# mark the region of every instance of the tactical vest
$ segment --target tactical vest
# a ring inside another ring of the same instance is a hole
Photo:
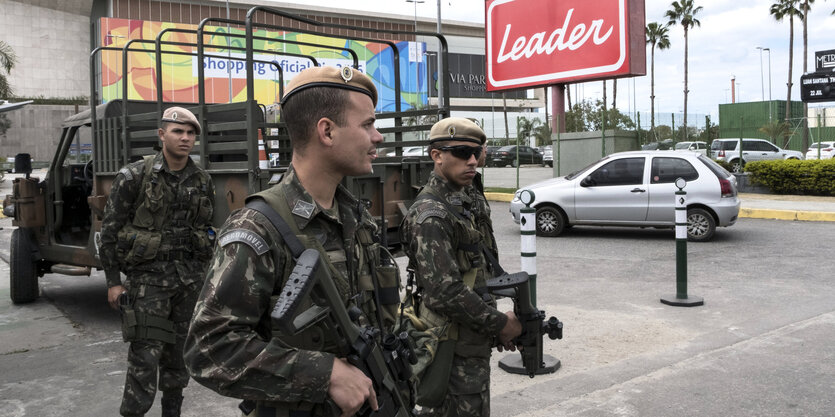
[[[213,210],[212,202],[208,195],[209,177],[204,171],[197,171],[199,182],[197,187],[188,187],[179,194],[165,181],[160,178],[160,166],[154,166],[155,155],[144,156],[144,166],[142,178],[134,205],[134,215],[130,222],[125,224],[117,235],[117,252],[123,272],[141,264],[143,270],[154,270],[154,261],[184,260],[195,257],[204,261],[211,256],[212,240],[209,231]],[[160,251],[161,246],[166,250]]]
[[[487,280],[489,276],[488,264],[482,252],[484,239],[472,213],[460,206],[452,205],[434,189],[424,188],[416,198],[415,203],[427,199],[436,201],[444,205],[445,210],[453,215],[448,217],[452,223],[454,234],[458,240],[452,244],[457,248],[456,257],[461,277],[466,286],[481,296],[485,303],[493,307],[497,306],[494,298],[487,293]],[[456,339],[455,354],[464,357],[489,357],[492,349],[493,337],[473,330],[467,326],[451,325],[445,338]],[[431,310],[421,301],[417,309],[417,316],[430,327],[438,326],[445,322],[449,322],[448,318]]]
[[[382,306],[380,313],[387,331],[393,327],[399,305],[399,280],[398,269],[387,249],[374,241],[370,226],[358,220],[353,251],[358,259],[353,268],[357,270],[356,277],[359,294],[342,294],[348,307],[357,306],[365,313],[361,320],[369,320],[378,328],[377,299]],[[326,251],[316,237],[299,230],[286,202],[286,196],[282,188],[275,187],[250,197],[261,198],[281,216],[304,246],[317,249],[323,255],[321,261],[335,279],[346,276],[342,271],[348,271],[349,281],[351,276],[348,259],[352,255],[344,250]],[[283,332],[271,321],[270,338],[280,341],[281,345],[300,349],[336,353],[339,333],[332,323],[323,320],[297,334],[290,335]],[[265,402],[257,402],[258,414],[281,416],[332,415],[335,407],[329,400],[325,404]],[[274,271],[278,275],[268,311],[272,311],[295,264],[292,254],[286,245],[276,245],[275,249],[282,252],[285,260],[282,271]],[[313,305],[309,297],[304,299],[298,310],[300,314]],[[375,294],[375,276],[378,290]],[[370,270],[375,267],[375,274]]]

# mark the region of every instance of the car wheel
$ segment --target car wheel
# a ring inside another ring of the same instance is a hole
[[[35,262],[32,257],[31,242],[30,234],[24,229],[18,228],[12,232],[10,252],[10,294],[12,302],[16,304],[28,303],[34,301],[38,295],[38,285]]]
[[[518,165],[518,161],[516,159],[512,159],[511,162],[511,166],[513,167],[517,167]]]
[[[689,241],[698,242],[705,242],[711,240],[715,234],[716,226],[715,220],[711,214],[705,210],[700,208],[695,208],[687,210],[687,235]]]
[[[732,168],[732,172],[737,173],[741,172],[741,167],[738,159],[730,162],[731,168]]]
[[[560,210],[552,206],[543,206],[536,209],[536,234],[540,236],[551,237],[560,236],[566,227],[566,221],[565,217]]]

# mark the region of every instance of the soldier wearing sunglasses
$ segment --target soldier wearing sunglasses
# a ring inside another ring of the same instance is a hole
[[[416,199],[403,223],[402,238],[409,260],[409,270],[413,271],[417,289],[415,310],[420,318],[432,322],[444,321],[450,324],[447,336],[455,340],[454,353],[444,400],[440,405],[429,409],[423,407],[422,415],[445,416],[489,416],[489,394],[490,358],[492,347],[516,350],[511,340],[521,333],[521,324],[512,311],[503,313],[496,309],[495,299],[487,293],[486,282],[492,275],[485,253],[485,237],[476,223],[475,211],[479,209],[472,196],[472,184],[486,137],[481,128],[470,120],[462,118],[447,118],[435,124],[430,132],[429,156],[434,160],[434,170],[428,182]]]

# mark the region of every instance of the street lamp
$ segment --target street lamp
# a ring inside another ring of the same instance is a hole
[[[768,52],[769,79],[769,122],[771,122],[772,118],[772,113],[771,109],[772,103],[771,104],[772,99],[771,94],[771,75],[770,48],[764,48],[762,49]]]
[[[763,47],[756,47],[760,52],[760,59],[761,79],[761,100],[764,100],[764,77],[763,73],[762,56]]]

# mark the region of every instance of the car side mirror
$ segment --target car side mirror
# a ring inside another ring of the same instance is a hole
[[[581,180],[580,185],[583,187],[590,187],[596,185],[596,182],[590,175]]]

